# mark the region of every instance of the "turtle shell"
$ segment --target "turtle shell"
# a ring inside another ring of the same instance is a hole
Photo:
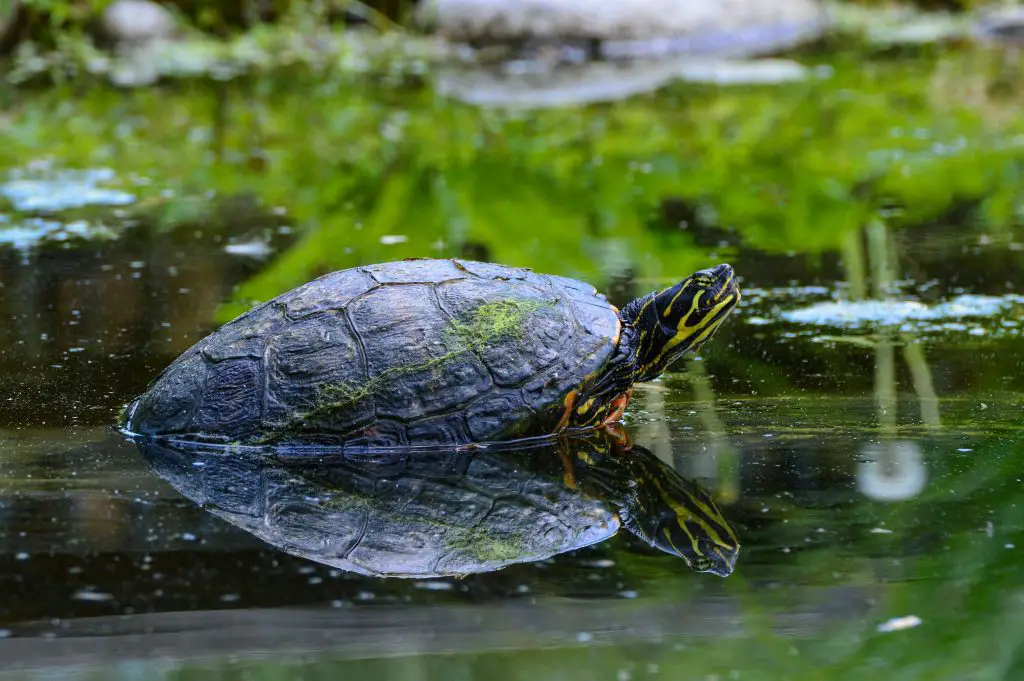
[[[248,444],[296,440],[383,446],[480,442],[546,434],[556,430],[568,393],[601,371],[615,349],[621,324],[616,311],[592,286],[572,279],[481,262],[421,259],[366,266],[330,273],[258,306],[217,330],[177,358],[127,410],[123,428],[133,433]]]
[[[409,450],[393,450],[371,456],[344,454],[335,449],[303,456],[266,456],[257,450],[143,439],[138,445],[153,471],[185,496],[208,511],[285,552],[350,572],[373,576],[426,578],[493,571],[514,563],[536,561],[608,539],[621,528],[615,504],[564,485],[560,459],[553,446],[503,452],[432,449],[412,455]]]

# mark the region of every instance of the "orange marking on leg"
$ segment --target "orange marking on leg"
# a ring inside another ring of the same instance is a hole
[[[577,399],[578,397],[578,390],[573,389],[567,394],[564,401],[565,409],[561,418],[555,430],[557,432],[564,430],[567,426]]]
[[[566,450],[566,443],[562,442],[558,448],[558,453],[563,465],[563,483],[570,489],[576,489],[577,483],[575,476],[573,460],[572,455]]]
[[[620,421],[624,413],[632,394],[632,387],[624,393],[612,401],[610,411],[608,415],[601,424],[603,425]]]

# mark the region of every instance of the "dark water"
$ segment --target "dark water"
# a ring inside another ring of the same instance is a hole
[[[1024,345],[1020,275],[1024,262],[1022,159],[1012,66],[1002,56],[970,54],[830,62],[832,78],[779,86],[726,88],[678,85],[628,102],[531,114],[487,112],[439,98],[418,78],[388,85],[307,80],[182,85],[128,93],[102,88],[32,92],[12,108],[5,215],[0,235],[0,677],[19,679],[576,678],[811,679],[1012,679],[1024,674],[1024,582],[1019,565],[1024,543]],[[170,474],[110,429],[120,407],[180,352],[243,307],[331,269],[412,255],[463,255],[585,278],[620,303],[703,266],[728,260],[742,277],[745,300],[698,360],[638,389],[625,420],[631,440],[670,475],[708,491],[742,544],[730,576],[701,573],[614,523],[615,502],[570,491],[557,468],[512,465],[499,481],[529,472],[565,519],[598,518],[606,533],[554,545],[551,556],[455,577],[377,578],[294,555],[254,536],[254,526],[287,516],[295,535],[314,527],[313,554],[332,540],[320,517],[250,513],[251,526],[223,519],[230,491],[186,495],[189,464]],[[952,94],[977,81],[986,93],[975,100]],[[95,181],[60,172],[111,167]],[[17,178],[66,184],[16,185]]]

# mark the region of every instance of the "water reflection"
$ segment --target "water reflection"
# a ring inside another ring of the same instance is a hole
[[[153,471],[206,510],[288,553],[347,571],[371,576],[431,578],[494,571],[515,563],[537,561],[606,540],[624,528],[651,546],[683,559],[691,569],[725,577],[732,573],[739,550],[738,538],[711,496],[697,484],[684,478],[643,447],[628,443],[627,439],[604,434],[517,449],[499,448],[472,450],[430,449],[385,451],[229,448],[150,440],[137,443]]]

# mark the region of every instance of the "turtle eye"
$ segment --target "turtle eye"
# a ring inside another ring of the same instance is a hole
[[[695,558],[691,562],[691,566],[695,571],[702,572],[707,572],[713,567],[713,560],[705,556],[700,556]]]

